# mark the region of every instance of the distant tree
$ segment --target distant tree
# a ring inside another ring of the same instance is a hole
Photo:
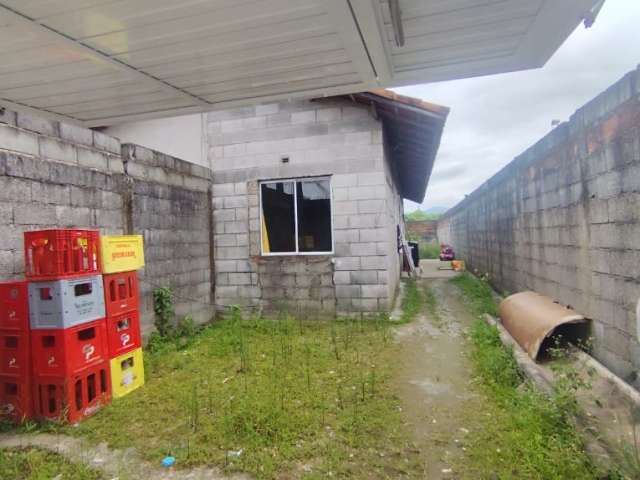
[[[405,214],[405,221],[410,222],[415,222],[431,220],[437,220],[443,215],[439,213],[428,213],[424,211],[420,210],[415,211],[407,214]]]

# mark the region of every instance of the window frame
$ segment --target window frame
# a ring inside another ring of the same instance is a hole
[[[323,175],[321,176],[315,176],[303,177],[262,180],[258,182],[259,217],[260,245],[260,254],[264,257],[291,256],[311,256],[334,255],[335,250],[334,221],[334,207],[332,175]],[[329,183],[329,200],[331,223],[331,251],[304,252],[299,251],[298,224],[298,209],[297,184],[302,181],[327,180]],[[271,252],[265,253],[263,250],[263,233],[262,222],[263,214],[262,191],[262,185],[266,184],[281,183],[285,183],[290,182],[294,183],[294,230],[296,251],[288,252]]]

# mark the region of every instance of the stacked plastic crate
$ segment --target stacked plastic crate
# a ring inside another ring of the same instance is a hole
[[[46,230],[42,231],[25,232],[25,270],[28,281],[30,326],[31,330],[32,392],[34,416],[39,417],[68,420],[73,423],[97,411],[111,400],[111,386],[103,285],[100,269],[100,245],[99,232],[90,230]]]
[[[28,297],[27,281],[0,283],[0,417],[19,422],[32,416],[31,383],[32,379],[31,370],[30,340],[29,335]]]
[[[139,292],[137,270],[144,266],[143,237],[135,234],[128,236],[105,236],[101,237],[102,261],[106,310],[106,323],[113,395],[116,398],[122,397],[144,384],[144,370],[141,343],[139,303]]]

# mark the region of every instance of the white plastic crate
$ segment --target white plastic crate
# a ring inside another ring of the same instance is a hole
[[[43,282],[29,282],[29,291],[30,325],[32,329],[61,329],[100,319],[105,317],[105,303],[102,277],[98,275],[84,277]]]

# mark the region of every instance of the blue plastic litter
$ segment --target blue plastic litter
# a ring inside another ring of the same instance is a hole
[[[174,464],[176,460],[175,457],[171,456],[166,456],[162,461],[162,465],[165,467],[170,467]]]

